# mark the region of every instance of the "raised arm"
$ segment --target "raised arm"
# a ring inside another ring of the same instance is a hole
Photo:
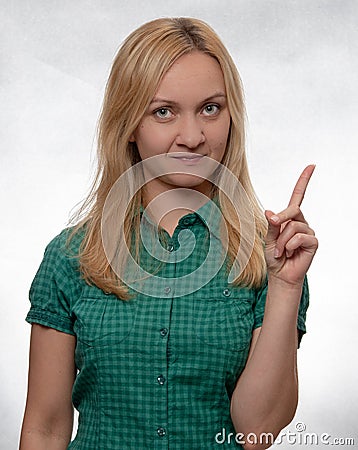
[[[20,450],[66,450],[71,438],[73,423],[73,409],[71,399],[71,394],[75,376],[74,352],[75,348],[75,337],[37,324],[33,324],[31,334],[28,386],[28,391],[25,412],[22,426],[20,442]]]
[[[319,244],[313,231],[308,225],[300,209],[307,185],[315,167],[309,165],[301,175],[295,187],[287,208],[277,215],[267,210],[265,214],[268,221],[268,232],[266,238],[265,254],[268,273],[268,290],[262,327],[254,331],[249,357],[245,368],[238,381],[232,397],[231,406],[231,415],[236,431],[250,438],[243,448],[259,450],[268,447],[274,443],[260,438],[269,432],[275,439],[283,427],[290,423],[294,416],[297,407],[298,389],[296,355],[297,357],[297,319],[304,278]]]

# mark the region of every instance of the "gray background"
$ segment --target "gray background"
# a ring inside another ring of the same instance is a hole
[[[16,449],[26,394],[28,349],[30,326],[23,321],[29,307],[27,298],[29,286],[41,260],[45,246],[66,224],[71,208],[86,195],[93,172],[95,128],[106,80],[113,56],[124,37],[143,22],[161,16],[187,15],[204,19],[214,27],[231,52],[243,79],[248,113],[248,155],[254,185],[264,207],[278,212],[285,207],[296,179],[306,164],[317,163],[303,206],[306,216],[320,239],[320,248],[309,273],[311,300],[307,323],[308,333],[304,338],[299,353],[300,399],[296,417],[287,430],[294,431],[296,422],[305,422],[307,432],[328,433],[333,437],[355,437],[358,446],[357,423],[358,412],[357,377],[357,307],[356,268],[358,93],[358,1],[311,1],[204,0],[100,1],[8,1],[1,0],[0,51],[0,168],[1,231],[0,236],[0,296],[1,304],[0,327],[1,356],[0,385],[0,449]],[[284,442],[278,448],[306,448]],[[314,448],[328,448],[321,444]]]

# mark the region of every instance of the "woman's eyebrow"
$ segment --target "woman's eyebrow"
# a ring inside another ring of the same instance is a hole
[[[178,101],[177,103],[176,101],[158,97],[154,97],[150,104],[163,103],[165,104],[178,105]],[[217,92],[212,95],[206,98],[199,103],[205,103],[212,100],[220,97],[226,99],[226,94],[222,92]]]

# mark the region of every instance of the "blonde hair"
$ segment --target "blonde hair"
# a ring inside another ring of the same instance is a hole
[[[98,165],[96,175],[90,193],[76,214],[72,218],[75,222],[70,239],[83,227],[84,235],[80,248],[79,258],[81,274],[89,284],[94,284],[105,291],[114,293],[123,300],[128,300],[130,295],[127,287],[114,272],[103,248],[101,229],[101,221],[106,199],[112,187],[121,175],[141,160],[135,143],[129,141],[132,136],[154,96],[162,78],[176,60],[183,55],[193,51],[203,52],[215,58],[220,64],[224,78],[229,112],[231,117],[230,131],[224,156],[221,163],[233,172],[246,192],[247,198],[240,198],[240,221],[230,200],[215,185],[211,191],[218,196],[220,208],[226,223],[229,242],[228,251],[229,260],[233,262],[243,244],[244,237],[240,232],[240,224],[254,214],[255,226],[255,235],[251,254],[246,265],[233,283],[249,287],[257,287],[262,284],[266,271],[263,249],[263,237],[266,231],[266,222],[254,192],[249,176],[245,150],[245,111],[241,81],[235,65],[229,53],[213,29],[203,21],[191,18],[160,18],[144,24],[128,36],[116,55],[107,84],[98,127]],[[142,200],[142,193],[140,189],[132,197],[123,226],[123,231],[127,244],[132,242],[132,236],[139,236],[140,222],[139,210]],[[139,262],[139,240],[135,238],[135,259]]]

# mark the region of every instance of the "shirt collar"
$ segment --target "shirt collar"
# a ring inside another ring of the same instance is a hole
[[[217,239],[221,240],[220,228],[221,218],[221,213],[219,203],[218,195],[214,195],[213,199],[210,199],[194,212],[187,214],[180,219],[181,220],[187,217],[198,217],[209,230]],[[146,220],[155,226],[153,222],[146,213],[145,215],[143,206],[141,203],[139,210],[135,213],[135,217],[139,213],[142,219],[143,213]]]

